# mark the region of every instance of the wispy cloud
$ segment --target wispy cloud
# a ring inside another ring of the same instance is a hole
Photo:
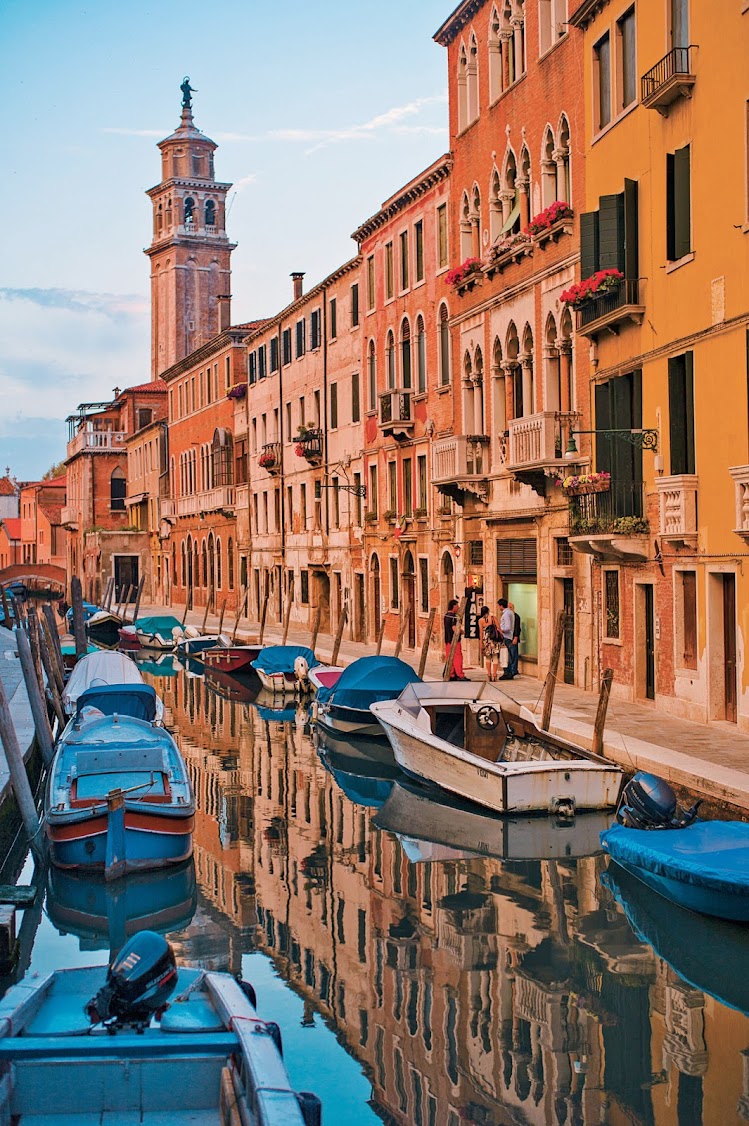
[[[0,301],[17,302],[25,302],[47,309],[60,309],[83,314],[97,314],[116,320],[132,317],[141,317],[149,311],[148,298],[137,295],[100,293],[59,288],[0,288]]]
[[[371,139],[384,132],[444,131],[430,126],[407,126],[402,124],[406,119],[418,116],[425,107],[445,103],[447,99],[446,93],[416,99],[403,105],[394,107],[374,116],[365,122],[333,129],[285,129],[273,130],[268,134],[271,139],[294,142],[315,142],[306,153],[312,153],[331,144]]]
[[[250,173],[236,180],[233,184],[233,188],[234,192],[239,192],[244,188],[256,182],[258,178],[258,173]]]
[[[168,130],[140,129],[125,127],[101,127],[99,132],[123,136],[156,138],[162,138],[168,135],[172,131]]]

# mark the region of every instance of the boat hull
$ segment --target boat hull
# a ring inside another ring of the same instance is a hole
[[[373,710],[385,730],[397,763],[406,774],[421,781],[434,783],[441,788],[496,812],[557,812],[560,808],[589,809],[597,810],[613,808],[618,798],[622,776],[619,769],[581,760],[539,761],[495,763],[449,744],[420,730],[412,732],[386,718],[381,711],[382,705],[374,704]]]
[[[334,704],[320,706],[317,712],[317,723],[321,726],[340,736],[365,736],[386,738],[385,733],[382,727],[369,710],[361,710],[344,707]]]
[[[246,647],[213,647],[202,652],[202,659],[207,669],[233,675],[251,672],[250,666],[252,661],[256,660],[262,648],[258,646],[250,646]]]
[[[107,880],[116,879],[131,872],[154,870],[181,863],[192,855],[193,813],[183,817],[167,817],[126,807],[121,825],[116,811],[106,811],[73,822],[56,819],[52,813],[47,814],[47,834],[50,844],[50,860],[58,868],[85,872],[102,872]]]
[[[270,673],[255,667],[263,688],[276,695],[290,695],[298,692],[302,693],[306,690],[293,671]]]
[[[741,895],[709,888],[701,887],[658,874],[647,869],[617,860],[615,864],[660,895],[682,907],[701,914],[736,922],[749,922],[749,897],[745,893]]]

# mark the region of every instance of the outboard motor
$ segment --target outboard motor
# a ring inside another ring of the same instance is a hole
[[[297,680],[302,688],[306,689],[308,685],[309,666],[307,660],[302,656],[297,656],[294,661],[294,670]]]
[[[684,828],[695,819],[700,802],[685,811],[678,805],[676,796],[670,785],[662,779],[650,773],[638,772],[625,787],[617,814],[617,820],[626,827],[647,830]]]
[[[170,945],[162,936],[151,931],[144,930],[134,936],[122,949],[109,968],[105,984],[84,1008],[92,1023],[108,1022],[113,1032],[118,1026],[131,1025],[141,1030],[148,1024],[153,1014],[163,1010],[177,982],[177,971],[174,953]]]

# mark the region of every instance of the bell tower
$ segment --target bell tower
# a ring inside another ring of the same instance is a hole
[[[213,156],[217,145],[195,127],[192,114],[192,89],[186,77],[181,86],[183,96],[180,125],[175,132],[158,144],[162,158],[161,182],[146,192],[153,204],[153,235],[151,245],[145,251],[151,261],[152,379],[156,379],[167,369],[228,326],[228,302],[219,299],[230,294],[231,254],[236,245],[230,242],[225,230],[226,198],[232,184],[215,181]]]

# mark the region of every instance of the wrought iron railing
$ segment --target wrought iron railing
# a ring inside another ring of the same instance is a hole
[[[642,483],[612,481],[609,490],[569,496],[569,532],[571,536],[591,534],[618,534],[627,535],[648,534],[649,524],[645,516],[644,487]]]
[[[641,78],[641,100],[646,101],[656,93],[659,88],[663,86],[675,76],[692,74],[692,46],[673,48]]]
[[[389,390],[380,394],[380,425],[386,425],[396,422],[412,422],[412,389],[397,388]]]
[[[578,330],[595,321],[626,306],[639,304],[639,284],[637,279],[624,279],[613,288],[598,296],[592,298],[578,310]]]
[[[322,444],[322,429],[314,429],[307,431],[304,435],[297,438],[296,445],[301,447],[302,453],[305,458],[310,461],[319,460],[322,456],[323,451]]]

